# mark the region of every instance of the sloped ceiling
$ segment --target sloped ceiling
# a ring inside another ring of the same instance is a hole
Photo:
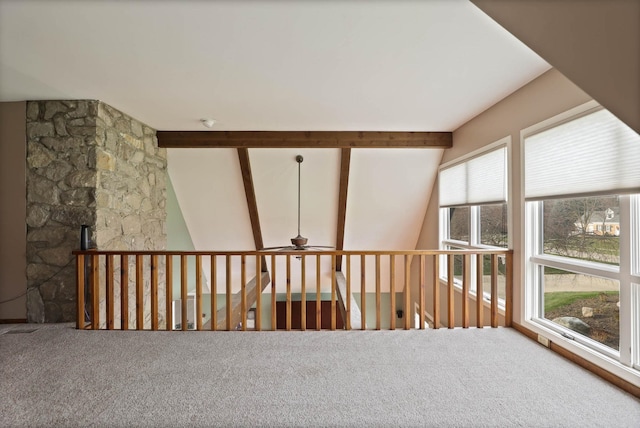
[[[640,133],[640,0],[614,0],[600,1],[584,0],[562,1],[532,0],[524,1],[502,0],[472,0],[477,6],[547,60],[556,68],[634,130]]]

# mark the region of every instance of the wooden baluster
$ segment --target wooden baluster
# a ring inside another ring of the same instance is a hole
[[[498,296],[497,292],[498,288],[498,259],[496,254],[491,254],[491,327],[494,328],[498,327]]]
[[[216,255],[212,254],[210,256],[211,295],[211,330],[216,331],[217,329],[217,265],[217,259]]]
[[[158,330],[158,264],[158,255],[151,255],[151,262],[150,266],[151,276],[151,327],[154,331]]]
[[[381,330],[381,286],[380,275],[381,271],[380,264],[380,255],[376,253],[375,258],[375,271],[376,279],[375,277],[376,297],[376,330]]]
[[[128,297],[129,291],[128,287],[129,279],[129,266],[128,255],[121,255],[120,275],[121,293],[121,330],[128,330],[129,326],[129,310]]]
[[[448,324],[448,328],[450,329],[454,328],[455,324],[454,307],[454,301],[455,297],[454,292],[454,268],[455,256],[452,254],[447,254],[447,271],[448,287],[447,294]]]
[[[165,263],[166,267],[165,272],[166,277],[165,281],[166,285],[165,294],[165,319],[166,321],[165,330],[170,331],[173,329],[173,315],[172,311],[173,293],[173,256],[168,253],[165,257]]]
[[[287,254],[286,257],[286,332],[291,330],[291,315],[292,310],[291,299],[291,273],[290,258],[291,256]]]
[[[512,327],[513,313],[513,253],[509,252],[506,256],[506,269],[505,276],[506,274],[505,305],[505,327]]]
[[[187,259],[187,255],[181,255],[181,331],[187,331],[188,327],[188,309],[187,305],[188,295],[187,283],[188,277],[187,267],[188,267]]]
[[[351,262],[350,255],[347,254],[346,256],[346,321],[345,319],[346,330],[351,330]]]
[[[256,255],[256,307],[254,323],[256,331],[261,331],[262,295],[262,289],[263,291],[262,282],[262,258],[260,255]]]
[[[337,317],[336,311],[337,313],[336,306],[336,255],[332,253],[331,258],[331,330],[335,331],[337,326],[336,315]]]
[[[227,254],[226,257],[226,327],[227,331],[231,331],[233,329],[232,322],[232,288],[231,265],[231,256]]]
[[[361,255],[361,264],[360,268],[361,270],[361,329],[364,330],[366,329],[366,282],[365,284],[366,278],[366,262],[365,255]]]
[[[107,330],[114,330],[114,320],[115,316],[114,314],[115,310],[114,305],[114,256],[110,254],[106,256],[106,305]]]
[[[95,330],[99,329],[99,272],[99,255],[92,255],[91,258],[92,267],[91,282],[92,312],[91,321],[91,328]]]
[[[483,312],[484,308],[484,302],[483,279],[483,272],[484,254],[477,254],[476,277],[476,328],[483,328],[484,324],[484,316]]]
[[[211,260],[211,330],[216,331],[218,328],[218,262],[217,258],[215,254],[210,254]]]
[[[395,279],[395,255],[389,255],[390,265],[390,326],[390,330],[395,330],[397,321],[396,318],[396,302]]]
[[[247,318],[247,313],[248,309],[247,307],[246,284],[246,257],[243,253],[241,256],[241,330],[246,332]]]
[[[76,291],[77,295],[76,302],[76,329],[84,329],[85,325],[85,256],[79,253],[76,257]]]
[[[434,262],[433,295],[433,329],[440,329],[440,271],[439,273],[440,265],[440,255],[436,253],[433,257]]]
[[[405,330],[409,330],[411,327],[411,321],[413,318],[413,314],[414,312],[411,307],[410,298],[411,294],[410,271],[410,267],[412,256],[406,255],[404,256],[405,262],[405,275],[404,294],[405,302],[404,300],[405,321],[404,326]]]
[[[420,258],[420,281],[419,288],[420,286],[419,293],[419,315],[420,329],[425,329],[425,255],[421,253]]]
[[[462,296],[462,324],[463,328],[469,328],[469,305],[470,271],[470,258],[469,254],[463,254],[463,273]]]
[[[304,254],[300,256],[301,258],[301,330],[304,331],[306,330],[306,259]]]
[[[196,257],[196,307],[195,314],[196,330],[202,330],[202,277],[202,257],[199,253]]]
[[[138,254],[136,257],[136,330],[144,330],[144,288],[143,269],[144,263],[143,255]]]
[[[272,331],[277,331],[277,324],[276,303],[277,299],[276,292],[276,256],[272,254],[271,259],[271,311],[272,315],[271,320],[271,327]]]
[[[316,330],[321,330],[321,274],[320,269],[321,261],[321,257],[318,253],[316,256]]]

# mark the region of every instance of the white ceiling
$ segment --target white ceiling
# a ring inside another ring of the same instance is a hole
[[[451,131],[550,68],[543,60],[466,0],[418,1],[394,0],[358,1],[238,1],[154,0],[129,2],[60,0],[38,1],[0,0],[0,101],[56,99],[98,99],[159,130],[203,130],[200,118],[215,118],[214,130]],[[443,151],[439,149],[356,149],[352,151],[344,249],[414,249]],[[303,154],[302,234],[314,245],[335,245],[340,155],[338,150],[253,149],[249,151],[265,246],[287,245],[296,232],[296,154]],[[196,250],[242,250],[255,249],[236,150],[230,149],[168,149],[169,173]],[[398,260],[398,281],[402,280],[402,260]]]
[[[548,64],[466,0],[418,1],[387,0],[367,1],[245,1],[155,0],[128,2],[59,0],[41,1],[0,0],[0,100],[49,99],[99,99],[159,130],[202,130],[199,119],[208,116],[217,119],[216,130],[327,130],[450,131],[550,68]]]

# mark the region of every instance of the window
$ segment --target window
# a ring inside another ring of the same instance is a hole
[[[507,165],[509,137],[495,143],[484,149],[442,166],[439,173],[440,217],[440,240],[442,249],[455,249],[494,248],[503,249],[508,247]],[[504,299],[505,289],[505,260],[500,259],[498,266],[498,291],[500,298]],[[454,256],[454,284],[462,285],[463,256]],[[485,255],[483,263],[485,290],[490,290],[490,257]],[[476,288],[476,260],[472,257],[470,293],[475,294]],[[445,258],[441,262],[441,277],[446,279],[447,271]]]
[[[591,103],[523,132],[524,169],[526,276],[526,315],[528,319],[592,350],[615,359],[625,365],[640,368],[640,303],[638,266],[640,262],[640,167],[640,137],[606,110]]]

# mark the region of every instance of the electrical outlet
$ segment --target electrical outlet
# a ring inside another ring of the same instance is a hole
[[[550,342],[548,338],[543,336],[539,334],[537,339],[539,343],[548,348]]]

